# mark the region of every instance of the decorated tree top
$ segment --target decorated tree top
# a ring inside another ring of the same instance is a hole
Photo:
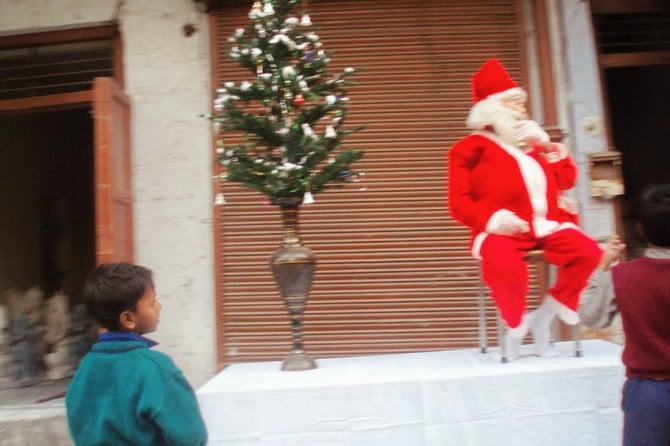
[[[362,157],[363,151],[339,148],[342,140],[360,128],[347,130],[343,128],[348,102],[346,87],[354,84],[348,78],[358,70],[349,67],[337,76],[330,76],[326,70],[330,61],[312,24],[303,2],[300,20],[292,12],[302,0],[262,0],[254,3],[249,13],[249,22],[246,28],[239,28],[228,39],[230,57],[252,73],[253,79],[239,83],[227,82],[217,90],[214,106],[213,120],[219,131],[218,161],[224,170],[223,178],[260,191],[274,203],[283,198],[304,198],[306,203],[329,183],[335,184],[355,180],[359,174],[350,170],[349,165]],[[226,140],[231,131],[244,134],[244,142],[228,145]]]

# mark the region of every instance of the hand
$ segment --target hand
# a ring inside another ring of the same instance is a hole
[[[546,161],[550,163],[554,163],[559,161],[568,157],[569,155],[567,148],[563,144],[557,143],[549,143],[543,146],[543,150],[539,153]]]
[[[607,242],[604,249],[599,266],[602,270],[608,270],[612,263],[619,259],[620,255],[624,250],[626,246],[625,244],[621,242],[618,236],[612,236]]]
[[[527,221],[522,219],[512,212],[503,208],[493,214],[487,223],[485,230],[489,233],[510,236],[519,235],[530,231],[530,227]]]
[[[547,145],[550,141],[549,135],[545,132],[537,122],[530,120],[521,120],[517,122],[515,130],[515,139],[520,142],[525,142],[531,145]]]

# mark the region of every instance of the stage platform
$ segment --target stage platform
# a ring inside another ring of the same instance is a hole
[[[514,362],[503,364],[497,362],[496,351],[481,355],[478,349],[326,359],[317,360],[318,369],[301,372],[281,372],[279,362],[232,364],[196,391],[210,435],[210,445],[243,446],[457,446],[481,445],[560,446],[575,444],[588,446],[621,444],[620,394],[625,372],[620,361],[621,346],[600,340],[584,340],[583,344],[584,357],[570,357],[573,342],[557,343],[562,355],[556,358],[539,358],[529,354],[529,346],[523,346],[525,354]]]

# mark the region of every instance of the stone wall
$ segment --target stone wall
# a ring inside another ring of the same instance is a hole
[[[209,16],[201,12],[192,0],[39,0],[0,0],[0,27],[4,34],[22,33],[60,27],[72,27],[101,22],[118,22],[122,37],[125,90],[131,101],[132,110],[131,125],[135,251],[135,261],[154,270],[158,297],[163,306],[159,330],[150,336],[161,343],[156,348],[170,354],[195,388],[216,374],[216,360],[212,208],[212,152],[210,123],[199,115],[211,111]],[[183,32],[186,24],[196,31],[191,34]]]

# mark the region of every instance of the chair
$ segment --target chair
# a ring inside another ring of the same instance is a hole
[[[540,301],[546,296],[551,278],[550,275],[551,271],[550,266],[541,250],[532,250],[527,253],[524,259],[529,265],[534,264],[538,265],[538,290],[534,300]],[[487,301],[487,288],[483,280],[481,270],[481,266],[478,267],[479,293],[478,311],[479,313],[479,334],[480,350],[482,354],[487,353],[488,349],[487,325],[486,321]],[[497,318],[497,332],[498,342],[500,349],[500,360],[503,364],[508,362],[504,331],[504,324],[496,308]],[[574,350],[574,356],[578,357],[582,357],[582,351],[578,324],[570,327],[572,339],[575,341]],[[531,300],[531,296],[529,295],[526,303],[530,308]]]

